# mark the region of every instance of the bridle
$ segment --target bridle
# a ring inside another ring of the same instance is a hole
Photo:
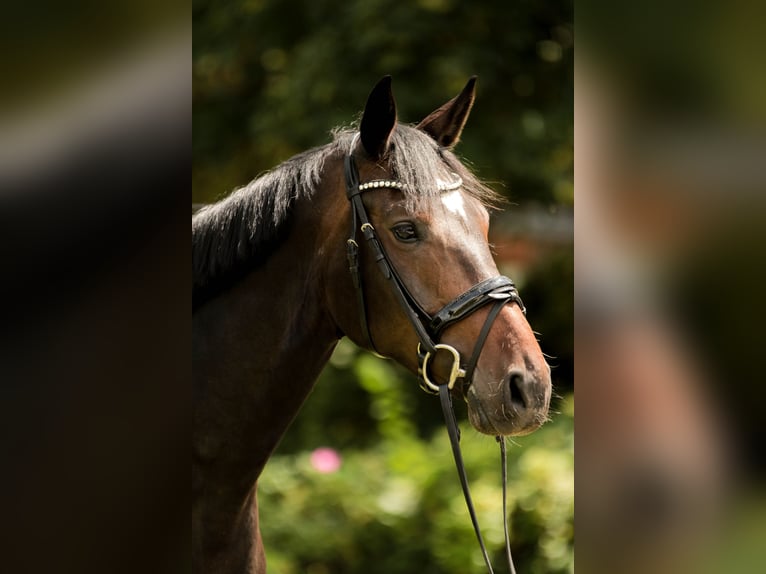
[[[362,329],[370,348],[377,353],[368,322],[363,282],[359,266],[359,243],[355,240],[360,231],[379,270],[390,286],[403,311],[416,332],[419,342],[417,349],[419,384],[424,391],[439,396],[461,485],[477,538],[489,573],[494,574],[479,527],[469,490],[459,444],[460,433],[452,407],[451,390],[459,380],[464,394],[472,382],[475,369],[492,326],[505,304],[517,303],[524,313],[525,308],[512,280],[504,276],[491,277],[473,286],[431,316],[409,292],[386,253],[367,214],[362,198],[364,192],[376,189],[404,189],[405,184],[394,180],[375,180],[361,184],[353,152],[358,136],[354,138],[344,161],[346,193],[351,205],[351,230],[347,245],[347,255],[350,272],[356,295]],[[459,351],[450,345],[438,342],[442,333],[450,326],[464,319],[487,305],[492,305],[478,336],[471,355],[467,362],[463,365]],[[447,382],[439,384],[433,381],[428,371],[428,363],[440,350],[452,354],[452,365]],[[510,548],[506,507],[506,454],[504,438],[497,436],[501,449],[505,543],[510,572],[515,574]],[[440,191],[455,191],[463,185],[457,176],[455,181],[450,183],[436,182]]]
[[[389,282],[398,301],[419,339],[418,352],[419,378],[422,389],[432,394],[438,394],[440,386],[432,381],[428,372],[428,362],[441,349],[453,355],[453,364],[447,386],[451,390],[457,381],[461,379],[465,390],[471,383],[475,368],[492,324],[506,303],[517,303],[524,313],[525,308],[512,280],[504,276],[497,276],[478,283],[446,305],[433,315],[429,314],[409,292],[386,253],[369,218],[361,196],[365,191],[384,188],[403,189],[404,183],[390,180],[377,180],[360,184],[354,156],[350,153],[345,157],[344,166],[347,196],[351,204],[351,232],[347,244],[347,254],[350,271],[357,298],[362,330],[371,349],[377,352],[368,323],[363,282],[359,267],[359,245],[356,240],[357,232],[361,232],[382,274]],[[447,327],[464,319],[481,308],[491,303],[492,308],[477,339],[472,355],[463,369],[459,352],[452,346],[436,342]],[[452,191],[460,188],[463,182],[458,178],[454,183],[438,183],[440,191]]]

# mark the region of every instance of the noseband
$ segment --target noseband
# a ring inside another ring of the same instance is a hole
[[[494,322],[505,305],[516,302],[524,313],[525,308],[512,280],[504,276],[496,276],[480,282],[461,294],[431,316],[409,292],[386,253],[368,216],[361,195],[366,191],[382,188],[404,189],[405,185],[399,181],[381,180],[360,183],[358,171],[352,152],[357,138],[353,139],[350,153],[345,157],[344,166],[347,196],[351,204],[351,230],[347,245],[348,263],[356,295],[362,329],[370,348],[377,352],[368,323],[363,282],[359,267],[359,244],[356,240],[358,232],[361,232],[382,275],[388,281],[403,311],[416,332],[419,342],[417,347],[419,384],[425,392],[439,395],[464,496],[477,538],[489,573],[494,574],[479,527],[472,501],[459,445],[460,433],[452,407],[450,391],[460,379],[464,396],[473,379],[474,372],[484,345]],[[487,305],[492,306],[479,333],[470,358],[464,365],[459,351],[452,346],[438,342],[443,332],[450,326],[464,319]],[[429,375],[428,364],[440,350],[452,354],[452,367],[447,381],[443,383],[434,382]],[[506,452],[504,438],[496,437],[500,444],[503,481],[503,508],[506,508]],[[505,550],[511,574],[516,574],[511,554],[507,520],[507,513],[504,509]],[[439,191],[454,191],[462,186],[459,176],[454,183],[438,183]]]

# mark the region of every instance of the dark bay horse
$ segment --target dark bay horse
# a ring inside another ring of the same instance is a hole
[[[511,280],[499,276],[487,243],[489,206],[495,198],[449,151],[458,141],[475,98],[475,79],[471,79],[461,93],[414,127],[397,123],[390,78],[384,78],[372,89],[358,130],[337,130],[332,143],[296,156],[193,217],[193,349],[194,389],[192,542],[195,573],[265,573],[256,496],[257,480],[269,457],[299,409],[339,339],[345,335],[359,345],[393,359],[420,375],[432,391],[446,385],[467,401],[470,421],[480,432],[492,435],[517,435],[531,432],[546,420],[551,390],[550,373]]]

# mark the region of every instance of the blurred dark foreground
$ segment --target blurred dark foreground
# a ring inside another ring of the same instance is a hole
[[[131,8],[111,3],[102,14],[93,6],[75,18],[77,6],[32,14],[20,7],[9,7],[6,16],[21,18],[3,39],[7,62],[3,62],[3,98],[0,104],[0,248],[2,264],[0,334],[0,443],[1,569],[6,572],[168,572],[189,571],[188,488],[190,291],[188,287],[188,209],[191,137],[191,37],[172,14],[157,14],[140,3]]]
[[[576,211],[575,234],[576,383],[578,404],[575,495],[578,566],[585,572],[751,572],[763,569],[766,517],[763,348],[766,311],[763,288],[766,253],[766,79],[762,71],[766,44],[757,22],[764,22],[764,3],[659,2],[625,5],[586,1],[577,5],[578,55],[575,86]]]

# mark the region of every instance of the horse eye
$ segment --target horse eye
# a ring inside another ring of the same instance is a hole
[[[395,236],[399,241],[406,242],[414,242],[418,240],[418,236],[417,231],[415,227],[412,223],[401,223],[392,227],[392,231]]]

